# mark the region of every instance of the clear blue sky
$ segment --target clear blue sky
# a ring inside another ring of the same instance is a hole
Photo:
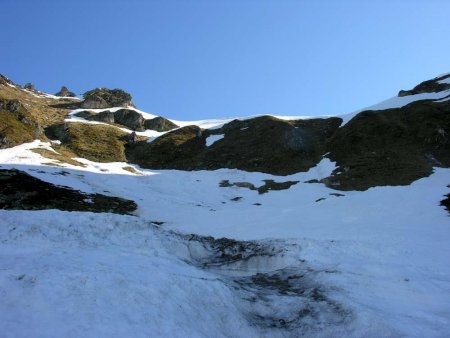
[[[393,96],[401,89],[407,89],[424,80],[450,71],[450,1],[417,0],[353,1],[266,1],[262,0],[168,1],[123,0],[99,1],[1,0],[0,72],[21,84],[32,81],[39,90],[55,93],[63,84],[79,94],[95,87],[121,88],[131,93],[138,108],[161,115],[179,119],[194,119],[271,113],[276,114],[325,115],[347,113]]]

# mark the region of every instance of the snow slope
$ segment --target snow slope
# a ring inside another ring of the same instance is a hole
[[[304,183],[308,180],[327,177],[335,165],[326,158],[308,172],[284,177],[226,169],[211,171],[184,172],[172,170],[150,171],[136,167],[137,175],[124,170],[126,163],[97,163],[85,160],[86,168],[67,165],[63,168],[42,165],[48,160],[29,150],[38,147],[50,149],[51,144],[35,142],[0,151],[0,169],[17,168],[46,181],[75,188],[89,193],[96,192],[135,200],[139,207],[134,216],[56,211],[0,211],[0,331],[4,337],[98,336],[243,337],[305,336],[312,337],[346,336],[351,337],[445,337],[450,331],[450,245],[450,225],[448,213],[438,204],[448,189],[450,170],[437,168],[432,176],[416,181],[410,186],[372,188],[364,192],[344,192],[342,196],[321,184]],[[249,259],[205,269],[212,254],[189,233],[247,241]],[[301,181],[289,189],[262,194],[245,188],[218,186],[222,180],[262,184],[264,179]],[[290,281],[298,281],[304,295],[280,288]],[[256,254],[254,246],[271,247],[271,254]],[[274,274],[285,277],[277,282],[269,282]]]

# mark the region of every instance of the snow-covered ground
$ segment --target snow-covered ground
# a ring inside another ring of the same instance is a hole
[[[358,337],[446,337],[450,331],[450,217],[438,203],[448,191],[450,170],[436,168],[434,174],[404,187],[377,187],[364,192],[338,192],[319,184],[304,181],[327,177],[335,165],[326,158],[309,172],[283,177],[227,169],[189,172],[171,170],[151,171],[136,167],[137,175],[125,170],[126,163],[95,163],[84,159],[85,169],[68,165],[64,168],[42,165],[49,160],[29,150],[38,147],[50,149],[51,143],[35,142],[0,151],[0,169],[17,168],[46,181],[75,188],[90,193],[95,192],[132,199],[139,205],[134,216],[56,211],[0,211],[0,332],[3,337],[115,336],[216,337],[296,336],[323,337],[339,336]],[[220,244],[211,239],[186,235],[191,234],[232,238],[242,242],[244,256],[223,264],[216,264],[213,256],[218,252],[204,243]],[[288,189],[261,194],[245,188],[218,186],[222,180],[262,185],[264,179],[301,181]]]

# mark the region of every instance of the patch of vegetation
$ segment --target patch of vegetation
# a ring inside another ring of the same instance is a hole
[[[55,125],[47,129],[46,132],[49,138],[59,140],[69,149],[79,157],[85,158],[92,161],[99,162],[126,162],[124,150],[124,139],[129,135],[124,132],[112,126],[97,124],[89,124],[83,123],[71,122],[66,124]]]
[[[434,166],[450,167],[450,102],[417,101],[401,108],[378,111],[369,111],[360,113],[335,133],[328,146],[331,160],[336,161],[338,167],[333,174],[322,182],[333,188],[343,190],[365,190],[371,187],[387,185],[407,185],[420,178],[425,177],[431,174]]]
[[[138,143],[127,146],[127,156],[130,161],[135,162],[144,167],[156,169],[211,170],[222,168],[236,168],[249,171],[257,171],[285,175],[308,170],[320,161],[324,152],[326,142],[338,127],[342,120],[338,118],[287,121],[268,116],[264,116],[243,121],[235,120],[218,129],[212,130],[202,130],[195,126],[188,126],[170,132],[149,143]],[[206,138],[214,134],[225,134],[225,138],[206,148]]]
[[[19,100],[0,100],[0,148],[6,148],[18,145],[26,142],[30,142],[38,138],[45,138],[39,125],[32,117]]]
[[[30,150],[32,151],[39,154],[44,157],[50,159],[57,161],[56,163],[52,163],[52,165],[56,165],[60,164],[57,162],[70,164],[75,166],[86,167],[86,165],[80,162],[73,159],[73,157],[77,157],[75,154],[68,149],[63,146],[54,146],[58,148],[58,150],[56,153],[50,150],[46,149],[36,148]]]
[[[198,163],[196,158],[202,151],[205,147],[205,138],[200,128],[196,126],[188,126],[170,132],[159,137],[150,143],[145,141],[131,142],[126,145],[126,155],[129,162],[136,163],[145,168],[162,169],[172,169],[191,170],[196,169]]]

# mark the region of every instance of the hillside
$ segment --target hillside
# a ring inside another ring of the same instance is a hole
[[[424,82],[381,103],[353,113],[333,117],[257,116],[197,121],[178,121],[139,110],[133,104],[131,95],[120,89],[97,88],[86,92],[85,97],[56,96],[21,87],[2,75],[0,79],[0,266],[0,330],[8,337],[88,336],[255,337],[399,337],[445,337],[450,330],[450,245],[450,226],[448,208],[450,174],[450,73]]]

